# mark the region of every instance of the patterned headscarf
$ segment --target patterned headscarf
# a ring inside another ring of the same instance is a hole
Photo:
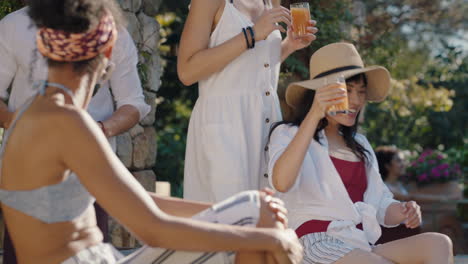
[[[44,56],[53,60],[63,62],[77,62],[93,58],[107,50],[111,46],[114,44],[117,38],[117,29],[113,17],[107,12],[101,19],[97,27],[84,33],[71,33],[60,30],[57,30],[49,28],[40,28],[37,33],[36,39],[39,52]]]

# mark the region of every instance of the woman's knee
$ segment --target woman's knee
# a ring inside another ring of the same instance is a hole
[[[424,237],[425,242],[429,248],[434,254],[443,253],[447,253],[451,254],[453,247],[452,240],[447,235],[439,233],[431,232],[427,233],[424,233],[420,235]]]
[[[394,264],[393,262],[379,255],[372,252],[362,251],[364,250],[358,249],[354,249],[354,250],[346,255],[342,258],[338,260],[335,264]]]

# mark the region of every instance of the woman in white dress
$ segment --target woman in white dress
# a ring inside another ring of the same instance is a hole
[[[199,81],[199,97],[193,110],[189,126],[185,161],[184,184],[184,197],[196,200],[210,202],[219,201],[237,192],[267,186],[265,155],[266,142],[271,124],[282,119],[276,91],[281,62],[293,52],[309,45],[315,38],[316,29],[314,20],[309,22],[308,35],[301,37],[292,37],[291,30],[283,42],[280,31],[287,32],[279,23],[284,23],[290,28],[291,23],[289,10],[267,0],[193,0],[181,40],[178,62],[178,74],[182,82],[187,86]]]

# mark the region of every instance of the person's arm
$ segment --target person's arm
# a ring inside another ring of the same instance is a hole
[[[276,162],[273,168],[272,178],[273,186],[275,189],[281,192],[287,192],[294,184],[299,174],[307,150],[312,140],[319,121],[325,116],[325,112],[329,107],[342,101],[344,97],[345,91],[335,84],[332,84],[325,87],[319,88],[316,92],[313,104],[307,115],[303,121],[293,139],[286,149]]]
[[[209,208],[213,205],[212,204],[200,202],[192,201],[185,200],[177,198],[161,196],[154,193],[148,192],[153,200],[162,211],[173,216],[186,217],[188,218],[193,216],[200,212]]]
[[[116,136],[127,131],[137,124],[139,120],[139,112],[134,106],[130,105],[124,105],[119,108],[107,119],[98,124],[103,132],[104,132],[106,137],[108,138]]]
[[[178,59],[178,71],[179,79],[186,85],[191,85],[219,71],[247,50],[246,40],[241,29],[237,35],[220,45],[209,49],[209,44],[211,32],[216,14],[222,7],[226,8],[224,0],[192,0],[189,13],[181,38]],[[289,10],[283,7],[277,7],[264,12],[257,22],[253,27],[256,41],[264,40],[272,31],[277,30],[285,31],[284,28],[276,23],[283,22],[290,27],[290,17]]]
[[[309,27],[307,29],[308,33],[305,35],[300,37],[294,36],[291,26],[287,32],[287,37],[282,41],[281,46],[281,60],[282,62],[287,59],[290,55],[296,51],[304,48],[309,46],[316,38],[315,34],[319,31],[316,27],[316,21],[310,19],[309,23]]]
[[[109,82],[117,109],[107,120],[101,120],[102,124],[102,128],[108,138],[118,135],[127,131],[134,126],[150,112],[151,108],[145,101],[141,83],[137,72],[138,55],[137,50],[131,37],[126,29],[121,29],[111,57],[112,61],[115,65],[115,68],[111,75]]]
[[[8,89],[12,82],[14,78],[18,66],[12,49],[14,46],[8,41],[12,38],[10,30],[14,30],[15,25],[9,22],[9,17],[0,20],[0,60],[1,64],[0,69],[0,126],[4,128],[8,128],[13,116],[13,112],[10,112],[5,102],[9,96]]]
[[[151,197],[124,166],[113,152],[105,137],[91,117],[84,110],[64,110],[65,113],[54,121],[58,124],[57,131],[54,135],[59,142],[64,142],[60,146],[59,153],[65,166],[77,174],[81,182],[107,212],[130,230],[145,243],[152,247],[192,251],[250,251],[254,252],[265,251],[273,253],[277,258],[289,256],[288,250],[297,252],[293,231],[282,231],[275,229],[252,228],[206,223],[185,218],[171,216],[161,211]]]

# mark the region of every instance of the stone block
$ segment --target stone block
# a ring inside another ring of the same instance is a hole
[[[156,103],[156,94],[152,92],[144,91],[145,99],[146,103],[151,106],[151,110],[146,117],[142,119],[141,124],[146,126],[153,125],[155,121]]]
[[[157,151],[157,143],[156,132],[155,128],[151,126],[152,127],[146,127],[144,132],[149,139],[148,145],[147,146],[148,150],[148,154],[145,160],[145,167],[148,168],[152,168],[154,167],[156,163]]]
[[[129,131],[131,138],[134,138],[139,135],[143,133],[144,133],[144,128],[140,125],[139,124],[135,125],[133,128],[132,127]]]
[[[136,238],[132,236],[130,232],[129,232],[114,219],[111,217],[109,217],[109,226],[110,238],[111,242],[115,247],[120,248],[135,248],[141,245],[139,242]]]
[[[132,166],[133,149],[132,138],[129,132],[126,132],[116,137],[117,145],[117,154],[121,160],[124,165],[128,168]]]
[[[137,44],[142,42],[142,38],[139,28],[140,30],[140,25],[138,20],[135,14],[131,12],[125,12],[127,11],[123,12],[125,17],[127,21],[127,29],[128,31],[135,43],[137,43]]]
[[[142,5],[142,0],[118,0],[123,10],[126,11],[133,12],[133,13],[137,12],[141,9]]]
[[[142,7],[143,7],[143,11],[146,15],[151,16],[156,16],[158,13],[160,5],[162,1],[163,0],[143,0]]]
[[[143,170],[145,171],[133,172],[134,177],[138,180],[138,181],[145,189],[146,190],[151,192],[155,192],[155,187],[156,177],[155,173],[151,170]]]
[[[161,59],[158,52],[152,54],[151,59],[148,75],[149,85],[148,83],[147,88],[151,91],[156,92],[159,90],[161,83],[161,79],[163,71],[162,70]]]
[[[138,21],[140,26],[139,30],[142,37],[141,45],[139,47],[140,51],[148,52],[148,53],[152,54],[156,52],[158,48],[159,40],[160,39],[159,34],[160,27],[158,23],[154,17],[148,16],[141,12],[137,16]]]
[[[135,137],[133,144],[133,167],[139,170],[147,168],[151,168],[155,164],[156,152],[156,130],[152,127],[146,127],[143,133]]]

